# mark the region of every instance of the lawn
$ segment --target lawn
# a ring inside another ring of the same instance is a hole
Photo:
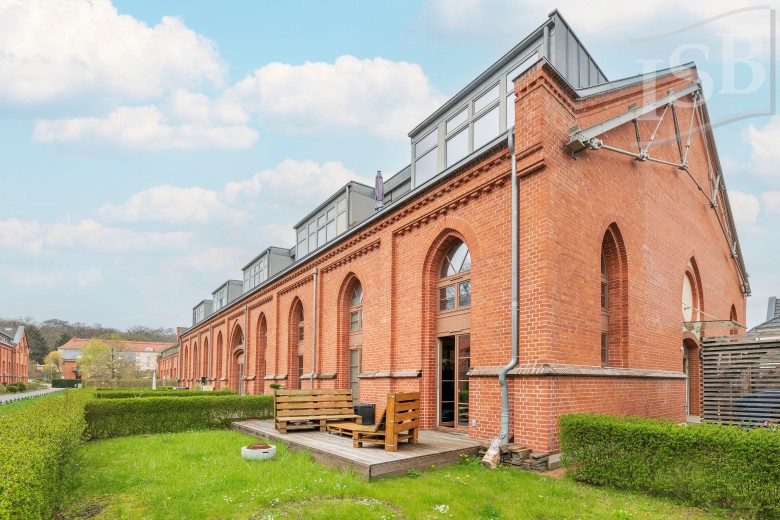
[[[276,461],[246,461],[240,458],[240,447],[257,440],[232,431],[213,430],[197,432],[128,437],[90,442],[81,448],[79,466],[69,483],[68,498],[59,518],[137,519],[141,518],[214,519],[356,518],[365,519],[396,518],[518,519],[591,518],[709,518],[707,513],[646,496],[591,487],[573,482],[510,469],[488,470],[473,462],[438,468],[368,484],[352,473],[328,468],[314,463],[307,453],[292,453],[280,446]]]

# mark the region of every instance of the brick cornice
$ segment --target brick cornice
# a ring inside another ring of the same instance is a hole
[[[378,239],[357,250],[322,268],[322,273],[326,273],[335,269],[351,261],[372,251],[379,249],[380,245],[380,239]]]
[[[508,184],[511,174],[509,171],[493,179],[474,188],[468,192],[446,204],[435,209],[423,215],[394,231],[394,235],[401,236],[442,217],[494,190]],[[503,157],[498,157],[478,170],[483,171],[496,164],[500,163]],[[447,192],[452,190],[443,190],[435,194],[431,194],[431,198],[438,198],[443,196]],[[454,182],[452,188],[456,187]]]
[[[244,310],[242,309],[228,316],[227,319],[229,321],[236,318],[240,316],[244,313]]]
[[[253,310],[258,307],[267,303],[271,302],[273,299],[273,294],[272,294],[268,296],[267,297],[260,300],[248,307],[248,310]]]
[[[306,284],[313,280],[313,275],[309,275],[294,283],[285,287],[277,292],[277,295],[280,296],[288,293]]]
[[[519,365],[510,371],[509,375],[520,377],[557,377],[562,376],[573,377],[645,378],[668,379],[686,379],[685,373],[666,370],[638,369],[611,367],[589,366],[546,363]],[[492,366],[483,366],[481,367],[472,367],[468,373],[469,377],[497,377],[502,367]]]

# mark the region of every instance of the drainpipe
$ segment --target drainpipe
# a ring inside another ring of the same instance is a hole
[[[511,156],[511,203],[512,207],[511,212],[512,223],[511,230],[511,238],[512,242],[511,251],[511,360],[499,371],[499,383],[501,387],[501,428],[499,438],[501,446],[509,442],[509,430],[510,426],[507,375],[517,364],[518,360],[518,294],[519,290],[518,269],[518,238],[519,234],[518,211],[518,189],[517,168],[514,147],[514,129],[508,134],[508,146]]]
[[[317,319],[317,269],[315,266],[312,270],[313,276],[313,301],[312,324],[312,369],[310,383],[310,388],[314,390],[314,380],[316,368],[316,363]]]

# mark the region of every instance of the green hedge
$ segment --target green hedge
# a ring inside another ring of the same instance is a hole
[[[91,438],[97,439],[138,434],[149,434],[195,430],[213,427],[227,427],[231,422],[252,418],[261,419],[273,417],[273,396],[229,396],[209,397],[198,396],[185,399],[178,397],[132,398],[120,399],[96,399],[89,402],[86,408],[87,431]]]
[[[85,387],[104,388],[119,388],[123,389],[130,388],[146,388],[151,389],[153,382],[152,376],[144,378],[110,379],[89,378],[82,381]],[[175,384],[175,379],[157,377],[157,387]]]
[[[677,498],[690,504],[710,508],[724,508],[736,513],[765,518],[780,518],[780,433],[761,428],[750,430],[711,424],[681,426],[662,421],[601,415],[575,414],[560,417],[560,432],[562,459],[569,475],[579,481]]]
[[[8,384],[6,388],[7,392],[12,393],[16,393],[25,392],[27,389],[27,384],[24,382],[18,381],[20,382],[16,382]]]
[[[80,379],[54,379],[51,383],[53,388],[75,388],[76,386],[84,383],[84,381]]]
[[[226,389],[215,391],[183,390],[162,390],[140,389],[100,389],[96,391],[95,397],[99,399],[118,399],[133,398],[162,397],[209,397],[231,395],[238,395],[235,391]]]
[[[74,472],[74,459],[85,430],[84,406],[91,396],[89,392],[69,391],[61,395],[43,400],[26,408],[0,417],[0,448],[2,452],[0,459],[0,519],[31,519],[52,518],[53,511],[63,498],[64,481]]]

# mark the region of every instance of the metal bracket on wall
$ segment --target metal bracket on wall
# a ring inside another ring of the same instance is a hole
[[[703,127],[706,121],[700,81],[696,81],[687,87],[673,92],[640,106],[632,103],[625,112],[583,129],[576,125],[569,129],[569,141],[566,145],[574,158],[587,150],[604,150],[632,157],[639,162],[654,162],[674,167],[685,172],[698,189],[707,199],[708,206],[715,211],[717,220],[728,245],[732,257],[737,263],[743,294],[749,295],[750,291],[746,273],[741,262],[737,261],[739,257],[739,244],[733,222],[728,209],[728,204],[722,172],[714,169],[711,155],[710,134],[702,130],[707,159],[709,194],[690,172],[688,156],[694,131],[694,125],[697,115]],[[674,130],[679,158],[679,163],[650,156],[650,151],[665,117],[671,108]],[[628,123],[633,123],[638,151],[631,151],[606,144],[603,137],[606,132]],[[685,145],[675,102],[688,96],[692,98],[691,118],[688,125]],[[652,134],[647,142],[643,144],[640,133],[639,118],[647,114],[653,113],[663,108]]]

